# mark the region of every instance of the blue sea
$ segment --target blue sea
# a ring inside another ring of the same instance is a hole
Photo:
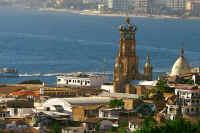
[[[18,69],[20,73],[67,73],[83,71],[84,72],[102,72],[104,62],[104,58],[106,58],[106,67],[108,72],[112,72],[115,61],[115,57],[117,54],[119,38],[119,32],[117,29],[118,25],[124,23],[124,17],[87,16],[83,15],[73,14],[65,12],[41,11],[33,9],[0,8],[0,68],[5,67]],[[136,35],[137,54],[139,57],[140,70],[142,71],[146,56],[150,55],[154,70],[154,76],[170,71],[171,68],[174,62],[179,55],[179,51],[181,47],[181,43],[184,42],[185,56],[192,67],[193,66],[200,66],[200,20],[171,19],[139,18],[131,18],[132,23],[136,24],[138,28]],[[0,79],[0,82],[9,83],[17,83],[27,79],[36,79],[38,78],[50,85],[56,84],[56,77],[22,77],[24,78]]]

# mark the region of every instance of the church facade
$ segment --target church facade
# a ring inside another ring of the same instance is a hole
[[[149,56],[147,56],[146,65],[145,63],[144,70],[144,74],[140,74],[139,71],[139,60],[137,55],[136,54],[136,41],[135,36],[137,29],[135,25],[134,24],[130,24],[130,18],[126,18],[126,23],[122,25],[119,26],[118,29],[120,31],[120,35],[119,46],[118,54],[116,57],[116,61],[114,69],[113,81],[114,87],[114,91],[118,93],[125,93],[126,91],[126,86],[135,80],[152,80],[152,65],[151,65]]]

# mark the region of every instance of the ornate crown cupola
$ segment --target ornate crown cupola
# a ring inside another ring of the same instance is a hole
[[[118,28],[120,32],[120,39],[129,40],[135,40],[135,34],[137,29],[135,25],[131,24],[130,23],[130,19],[128,16],[126,19],[126,24],[123,24],[118,27]]]
[[[135,42],[136,27],[134,24],[130,24],[130,18],[128,17],[127,16],[125,24],[121,24],[118,28],[118,29],[120,32],[119,48],[118,52],[118,56],[116,56],[116,64],[114,70],[114,80],[113,78],[114,84],[115,92],[124,92],[126,84],[134,80],[138,77],[138,58],[136,55],[136,40]],[[120,78],[119,76],[120,74]]]

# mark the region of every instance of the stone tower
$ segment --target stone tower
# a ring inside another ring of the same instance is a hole
[[[136,42],[135,38],[136,30],[136,26],[132,24],[130,24],[130,18],[126,18],[126,23],[122,25],[119,26],[118,29],[120,32],[120,37],[118,54],[116,57],[116,61],[114,69],[113,81],[114,85],[114,91],[118,93],[124,93],[125,91],[126,84],[127,84],[136,79],[139,77],[138,68],[138,58],[136,55]]]
[[[151,57],[147,56],[146,61],[146,63],[144,67],[144,79],[148,80],[152,80],[152,70],[153,70],[152,66],[150,62],[150,58]]]

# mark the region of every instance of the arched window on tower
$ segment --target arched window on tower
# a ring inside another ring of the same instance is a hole
[[[135,72],[135,65],[133,64],[131,64],[131,72]]]
[[[123,54],[124,56],[126,52],[126,46],[123,44],[122,48]]]
[[[120,69],[121,67],[121,72],[124,72],[124,64],[122,62]]]

